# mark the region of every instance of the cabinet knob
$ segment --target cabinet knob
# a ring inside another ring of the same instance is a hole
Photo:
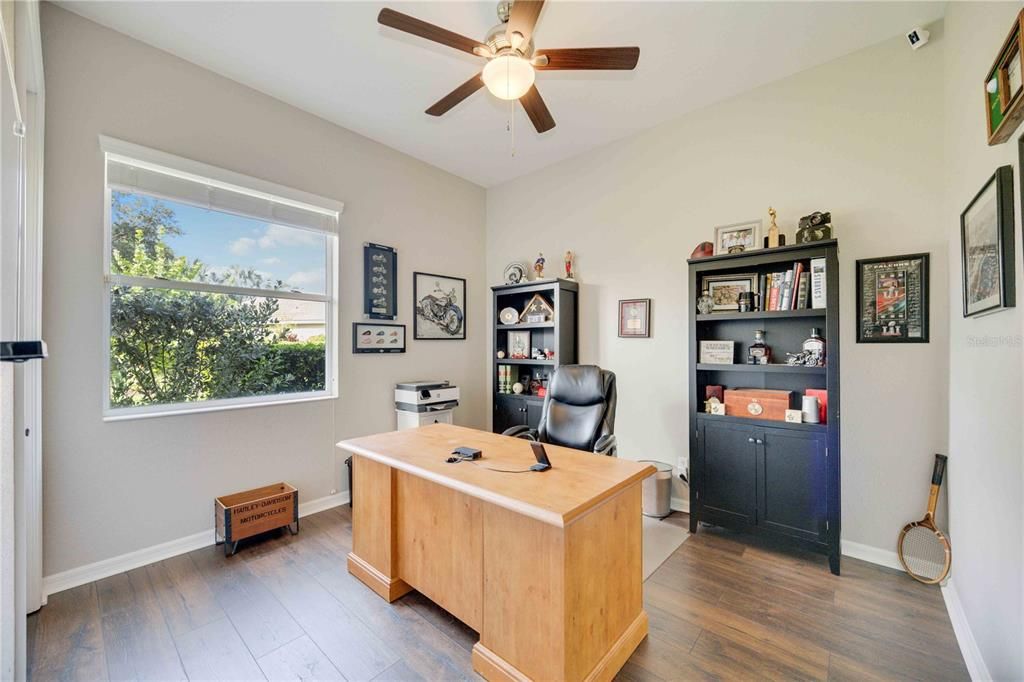
[[[755,441],[756,440],[752,437],[749,437],[748,440],[749,443],[754,443]]]
[[[756,443],[759,444],[763,444],[763,440],[761,439],[756,439]]]

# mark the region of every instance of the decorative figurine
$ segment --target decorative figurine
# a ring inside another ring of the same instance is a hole
[[[830,212],[815,212],[800,219],[798,229],[796,233],[796,243],[799,244],[830,239],[832,238],[832,226],[830,225],[831,217]]]
[[[714,309],[714,301],[706,288],[697,300],[697,309],[699,313],[704,315],[712,313]]]
[[[776,222],[777,213],[773,207],[769,207],[768,212],[771,221],[769,227],[768,234],[765,238],[765,248],[774,248],[785,245],[785,235],[780,233],[779,227]]]
[[[564,257],[564,261],[565,273],[566,279],[573,280],[574,278],[573,264],[574,256],[573,252],[571,250],[567,250]]]
[[[540,252],[537,259],[535,261],[533,268],[536,274],[536,279],[543,279],[543,274],[545,263],[545,259],[542,252]]]

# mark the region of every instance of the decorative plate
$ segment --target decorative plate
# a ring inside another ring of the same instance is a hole
[[[526,265],[521,262],[514,262],[507,265],[504,270],[504,277],[506,284],[518,284],[527,281],[527,276],[528,270]]]
[[[519,319],[519,313],[513,307],[508,307],[501,310],[499,314],[499,318],[502,323],[507,325],[516,324]]]

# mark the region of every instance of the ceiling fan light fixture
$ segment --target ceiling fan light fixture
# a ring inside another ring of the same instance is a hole
[[[484,66],[482,74],[483,82],[491,93],[498,98],[506,100],[513,100],[518,99],[527,93],[533,85],[535,80],[535,70],[529,61],[517,55],[509,54],[496,56]]]

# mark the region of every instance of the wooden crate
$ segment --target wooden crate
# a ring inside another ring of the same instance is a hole
[[[282,482],[246,491],[215,498],[215,540],[217,545],[224,544],[226,557],[234,554],[240,540],[265,532],[287,526],[292,534],[296,534],[299,528],[298,505],[298,490],[287,483]]]

